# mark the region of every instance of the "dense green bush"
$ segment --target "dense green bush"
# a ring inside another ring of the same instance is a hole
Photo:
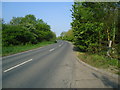
[[[46,41],[55,40],[56,36],[55,33],[50,30],[50,26],[41,19],[37,19],[36,21],[36,17],[33,15],[27,15],[24,17],[13,17],[13,19],[9,22],[11,23],[7,24],[3,23],[2,26],[2,35],[3,41],[2,39],[3,46],[16,45],[24,45],[28,43],[35,44],[40,43],[38,42]]]

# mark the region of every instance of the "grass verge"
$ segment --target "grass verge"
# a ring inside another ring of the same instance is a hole
[[[53,42],[55,41],[43,41],[45,42],[41,42],[37,44],[30,44],[22,45],[14,46],[2,47],[2,56],[6,56],[17,53],[25,51],[32,49],[38,48],[44,46],[51,44],[55,43]]]
[[[120,68],[120,61],[116,59],[111,59],[107,57],[100,55],[87,53],[81,52],[77,52],[77,54],[78,58],[86,63],[87,63],[92,66],[97,68],[105,70],[110,72],[113,73],[120,75],[120,70],[119,72]]]

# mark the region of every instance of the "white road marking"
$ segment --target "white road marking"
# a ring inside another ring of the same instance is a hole
[[[59,47],[63,45],[63,43],[59,45]]]
[[[10,68],[5,70],[4,72],[8,72],[9,71],[22,65],[33,60],[34,59],[29,59],[31,60],[28,60],[19,64],[14,66]]]
[[[53,48],[49,50],[50,52],[56,49]]]
[[[61,46],[60,44],[59,47]]]

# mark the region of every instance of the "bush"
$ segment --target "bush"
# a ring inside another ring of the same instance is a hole
[[[2,31],[3,41],[2,39],[3,46],[16,45],[24,45],[28,43],[36,44],[40,42],[45,41],[55,40],[56,38],[55,32],[54,34],[50,29],[50,26],[48,25],[40,19],[36,20],[35,16],[33,15],[27,15],[24,17],[13,17],[13,18],[10,22],[10,24],[3,24],[3,33]]]

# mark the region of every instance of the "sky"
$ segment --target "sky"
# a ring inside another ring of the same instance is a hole
[[[65,31],[69,31],[67,30],[71,29],[71,25],[70,24],[72,21],[71,13],[70,9],[72,9],[73,2],[2,2],[2,17],[7,24],[12,18],[13,17],[24,17],[26,15],[31,14],[36,15],[34,16],[38,19],[43,19],[43,21],[47,23],[47,24],[51,26],[51,30],[56,33],[57,36],[59,36],[61,32]]]

